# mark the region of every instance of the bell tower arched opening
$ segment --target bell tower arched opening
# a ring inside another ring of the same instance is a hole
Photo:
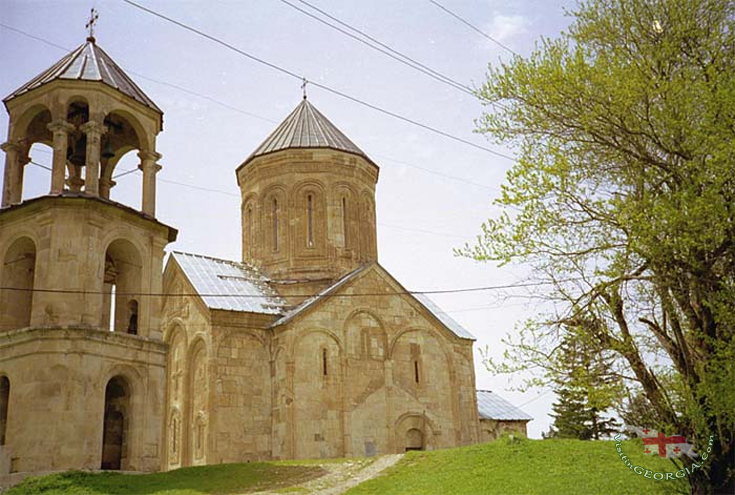
[[[105,254],[105,263],[103,285],[103,312],[101,316],[101,326],[115,332],[121,332],[135,335],[139,334],[138,317],[142,300],[140,292],[142,273],[142,263],[140,254],[135,246],[131,242],[124,239],[118,239],[109,244]]]

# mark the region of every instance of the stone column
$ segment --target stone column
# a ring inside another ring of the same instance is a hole
[[[141,158],[141,163],[139,167],[143,172],[142,212],[155,218],[156,183],[156,174],[161,170],[161,166],[155,162],[163,156],[157,152],[142,151],[137,155]]]
[[[68,133],[76,127],[62,119],[57,119],[46,126],[53,134],[53,154],[52,177],[50,194],[61,194],[64,189],[64,184],[66,164]]]
[[[21,148],[20,144],[9,142],[0,145],[0,149],[5,152],[6,156],[5,163],[3,189],[1,206],[6,207],[11,205],[14,194],[14,189],[16,185],[14,182],[17,175],[17,169],[20,168],[18,157],[19,152]]]
[[[99,196],[106,199],[109,199],[110,193],[111,188],[115,186],[116,182],[111,179],[105,177],[101,177],[99,180]]]
[[[106,126],[94,121],[90,121],[79,127],[86,135],[86,158],[85,183],[85,192],[97,196],[99,193],[99,185],[100,169],[101,137],[107,130]]]
[[[16,155],[16,159],[17,165],[15,169],[15,176],[12,180],[13,187],[12,188],[12,192],[10,200],[11,204],[18,204],[22,202],[22,197],[24,177],[24,168],[31,160],[24,150],[23,154]]]

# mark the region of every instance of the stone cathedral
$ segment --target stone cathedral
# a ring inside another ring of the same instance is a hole
[[[379,167],[306,99],[234,170],[241,191],[242,260],[236,261],[166,250],[178,232],[156,218],[157,135],[162,131],[163,113],[90,36],[85,43],[3,100],[9,115],[0,221],[0,483],[28,473],[68,469],[167,470],[183,466],[275,459],[365,456],[473,444],[480,436],[473,361],[473,337],[423,295],[412,295],[378,263],[375,203]],[[142,209],[135,209],[112,200],[116,163],[128,152],[138,153],[142,175]],[[24,199],[21,190],[32,144],[43,143],[54,149],[48,194]]]

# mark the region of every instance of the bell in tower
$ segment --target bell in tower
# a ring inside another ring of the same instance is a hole
[[[162,112],[97,43],[92,31],[97,16],[93,14],[87,41],[4,99],[10,122],[7,140],[2,146],[5,162],[0,219],[0,336],[3,336],[1,378],[8,381],[10,414],[4,424],[4,454],[12,461],[11,472],[31,472],[52,469],[116,469],[150,471],[159,469],[157,424],[162,422],[160,402],[164,396],[165,346],[160,332],[163,248],[175,239],[178,231],[155,220],[156,175],[160,168],[155,136],[162,130]],[[112,201],[110,197],[115,169],[121,158],[130,151],[138,155],[143,176],[141,210]],[[53,162],[47,195],[23,198],[23,176],[32,144],[41,143],[53,148]]]

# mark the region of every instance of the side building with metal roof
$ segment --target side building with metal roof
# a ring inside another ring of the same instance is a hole
[[[513,434],[527,437],[527,423],[534,419],[532,417],[497,394],[489,390],[477,390],[477,402],[479,415],[480,429],[480,438],[482,442],[487,442],[492,441],[505,434]]]

